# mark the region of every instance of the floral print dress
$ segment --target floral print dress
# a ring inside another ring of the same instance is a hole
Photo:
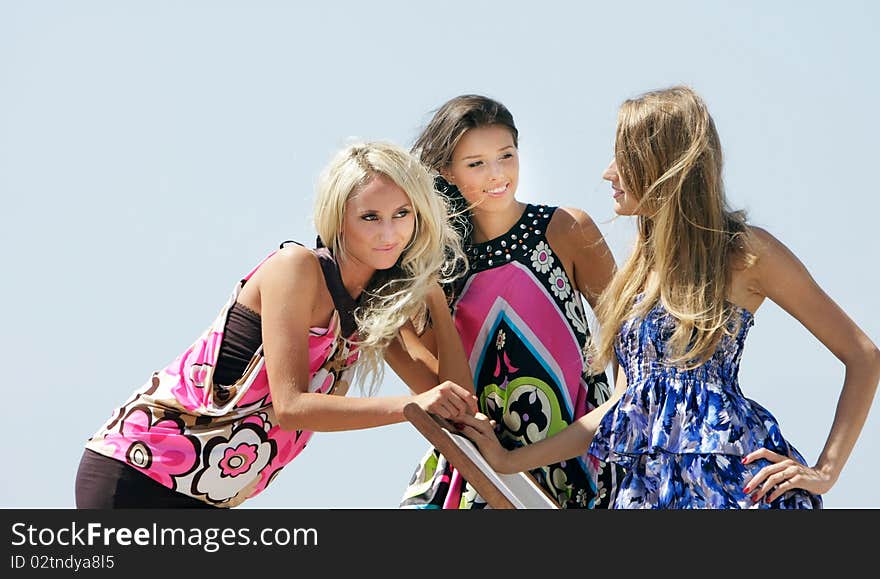
[[[771,503],[753,501],[744,488],[753,475],[770,462],[763,459],[744,465],[740,462],[744,455],[763,447],[805,463],[800,453],[784,439],[776,419],[758,403],[744,397],[738,382],[738,372],[746,336],[755,321],[749,310],[728,303],[731,313],[728,330],[710,359],[695,369],[679,369],[663,363],[667,341],[676,327],[674,318],[658,303],[644,317],[627,320],[618,335],[615,345],[616,356],[628,380],[627,390],[619,402],[604,416],[590,449],[594,457],[624,466],[628,472],[620,483],[612,508],[631,509],[723,509],[756,508],[804,509],[822,508],[822,498],[800,489],[786,492]]]
[[[500,441],[508,449],[533,443],[553,435],[609,398],[611,392],[604,372],[592,374],[583,353],[589,330],[581,297],[546,238],[546,230],[556,207],[529,204],[512,228],[498,238],[468,246],[469,270],[456,288],[452,314],[472,370],[480,410],[497,422]],[[610,467],[594,457],[587,455],[532,470],[535,480],[564,508],[594,508],[608,505],[616,477],[622,476],[619,468]],[[400,508],[442,508],[465,509],[486,507],[486,503],[435,448],[428,451],[416,469],[402,499]]]
[[[87,442],[86,447],[103,455],[125,462],[166,487],[219,507],[233,507],[263,491],[283,467],[302,452],[313,432],[282,430],[275,416],[261,346],[256,352],[241,378],[229,386],[213,384],[213,372],[224,336],[225,322],[229,311],[247,281],[273,252],[239,282],[214,321],[190,347],[165,368],[154,373],[144,386],[133,394]],[[337,307],[328,328],[311,328],[309,332],[310,392],[345,395],[358,352],[348,342],[337,337],[336,327],[340,319]],[[327,249],[314,250],[322,260],[330,259]]]

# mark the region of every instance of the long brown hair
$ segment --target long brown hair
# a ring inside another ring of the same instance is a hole
[[[722,152],[715,124],[703,100],[688,86],[676,86],[667,89],[652,91],[624,102],[619,110],[615,147],[615,159],[623,188],[638,200],[638,236],[633,253],[614,277],[598,301],[596,313],[602,329],[595,349],[600,364],[612,358],[615,337],[626,319],[645,315],[658,301],[678,322],[670,339],[668,363],[685,367],[696,367],[709,358],[724,334],[737,330],[730,327],[732,308],[727,300],[732,260],[736,257],[752,260],[745,244],[746,222],[744,212],[729,209],[724,193],[722,178]],[[650,272],[656,272],[656,283],[648,284]]]
[[[467,94],[458,96],[449,100],[436,110],[431,120],[414,143],[412,151],[418,155],[422,162],[438,171],[449,166],[452,160],[454,150],[464,133],[471,129],[494,125],[501,125],[509,129],[513,137],[514,146],[518,146],[518,132],[511,113],[502,103],[482,95]]]

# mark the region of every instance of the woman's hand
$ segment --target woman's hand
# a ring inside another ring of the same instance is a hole
[[[789,490],[801,488],[815,494],[823,494],[829,490],[833,484],[831,477],[814,468],[809,467],[789,457],[781,455],[765,448],[761,448],[745,456],[742,460],[743,464],[748,464],[758,459],[765,459],[774,464],[763,467],[747,484],[744,491],[752,494],[753,501],[757,502],[763,499],[767,502],[771,502]]]
[[[510,452],[502,447],[495,432],[495,421],[490,419],[485,415],[478,412],[475,416],[465,415],[456,420],[456,425],[462,433],[475,443],[479,449],[481,454],[496,472],[507,473],[515,472],[508,467]]]
[[[414,397],[414,401],[424,410],[448,420],[456,421],[466,416],[473,416],[478,410],[476,396],[466,389],[450,381],[446,381]]]

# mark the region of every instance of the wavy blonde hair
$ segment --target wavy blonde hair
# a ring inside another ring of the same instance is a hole
[[[729,209],[723,190],[721,145],[715,125],[703,100],[688,86],[676,86],[667,89],[652,91],[624,102],[619,110],[615,147],[615,159],[623,188],[638,200],[638,234],[634,251],[600,297],[595,312],[602,328],[595,348],[598,362],[604,367],[614,356],[614,341],[625,319],[644,316],[658,301],[678,322],[670,339],[668,364],[689,368],[699,366],[710,357],[724,335],[738,330],[737,323],[731,330],[732,306],[727,300],[732,261],[739,257],[747,263],[754,259],[745,246],[746,220],[744,212]],[[656,282],[648,286],[649,273],[656,272]]]
[[[375,393],[384,375],[384,354],[388,345],[407,321],[416,320],[423,324],[426,317],[425,297],[435,282],[448,283],[463,269],[459,264],[465,261],[460,238],[449,222],[446,202],[434,189],[434,179],[428,167],[400,146],[386,142],[353,143],[338,152],[319,178],[314,217],[316,232],[337,260],[344,259],[343,226],[346,204],[351,195],[380,174],[389,178],[406,193],[413,208],[415,223],[413,235],[396,264],[387,270],[377,271],[365,289],[355,313],[358,329],[357,345],[360,352],[357,368],[360,387],[370,395]]]

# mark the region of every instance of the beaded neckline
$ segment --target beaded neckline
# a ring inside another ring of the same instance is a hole
[[[534,239],[543,239],[547,222],[551,214],[546,205],[527,204],[520,217],[505,233],[484,242],[471,242],[466,249],[469,258],[476,263],[484,262],[488,267],[503,262],[508,262],[519,253],[524,254],[531,250]]]

